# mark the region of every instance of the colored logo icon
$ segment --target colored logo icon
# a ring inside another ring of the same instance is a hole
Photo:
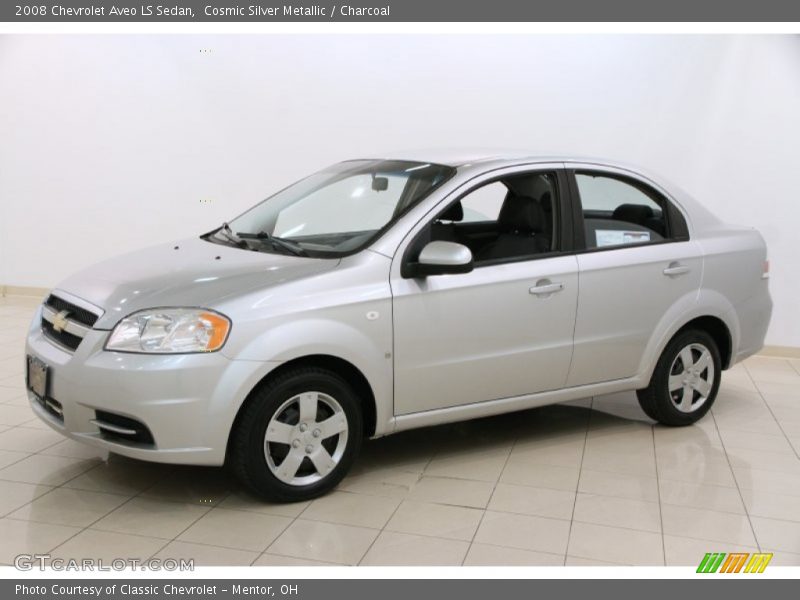
[[[698,573],[763,573],[773,556],[773,553],[706,553],[704,557],[701,561],[696,571]]]

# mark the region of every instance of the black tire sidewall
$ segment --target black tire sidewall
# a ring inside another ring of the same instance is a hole
[[[696,422],[704,416],[711,408],[716,398],[721,381],[721,358],[717,345],[711,336],[704,331],[694,330],[689,330],[678,335],[670,341],[662,354],[652,381],[655,397],[658,404],[658,411],[662,417],[658,420],[665,424],[672,425],[688,425]],[[681,350],[692,343],[700,344],[707,348],[711,354],[715,373],[713,384],[709,396],[703,405],[695,411],[688,413],[682,412],[674,406],[669,393],[669,381],[670,371],[674,361]]]
[[[247,479],[245,483],[261,496],[271,500],[284,501],[300,501],[320,496],[336,486],[348,471],[359,452],[363,435],[362,417],[360,403],[349,384],[335,374],[320,369],[305,369],[280,379],[257,393],[239,425],[236,435],[244,436],[239,446],[243,451],[234,459],[245,463],[238,466],[246,472]],[[264,441],[267,425],[278,409],[289,399],[299,394],[311,391],[324,393],[335,399],[343,409],[348,423],[348,439],[344,455],[332,472],[319,481],[305,486],[292,486],[281,481],[271,472],[264,455]]]

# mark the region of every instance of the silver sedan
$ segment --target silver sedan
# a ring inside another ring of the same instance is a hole
[[[46,423],[69,437],[138,459],[184,464],[229,465],[247,485],[268,500],[292,501],[321,495],[339,483],[356,457],[363,438],[626,390],[636,390],[643,411],[668,427],[693,424],[712,408],[724,369],[761,349],[771,314],[766,247],[760,234],[752,228],[724,224],[684,192],[652,176],[608,161],[485,155],[426,155],[345,161],[311,175],[208,233],[110,259],[75,274],[54,288],[35,316],[27,338],[27,383],[33,409]]]

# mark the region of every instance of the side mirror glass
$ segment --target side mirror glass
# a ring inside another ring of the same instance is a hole
[[[466,273],[472,271],[474,266],[472,254],[469,248],[462,244],[444,241],[431,241],[421,251],[417,262],[408,265],[411,277],[423,277],[435,275]]]

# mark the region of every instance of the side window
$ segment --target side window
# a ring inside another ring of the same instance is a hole
[[[513,261],[550,252],[556,248],[558,192],[555,173],[539,172],[513,176],[492,182],[473,189],[439,213],[430,225],[430,240],[458,242],[468,247],[472,252],[476,265]]]
[[[654,191],[645,192],[644,189],[612,176],[594,173],[579,173],[575,175],[583,211],[586,246],[590,248],[597,248],[656,242],[668,238],[668,231],[665,200],[661,199]]]
[[[509,189],[502,183],[498,181],[481,187],[473,191],[461,199],[461,203],[463,210],[463,217],[462,222],[497,221],[500,211]]]

